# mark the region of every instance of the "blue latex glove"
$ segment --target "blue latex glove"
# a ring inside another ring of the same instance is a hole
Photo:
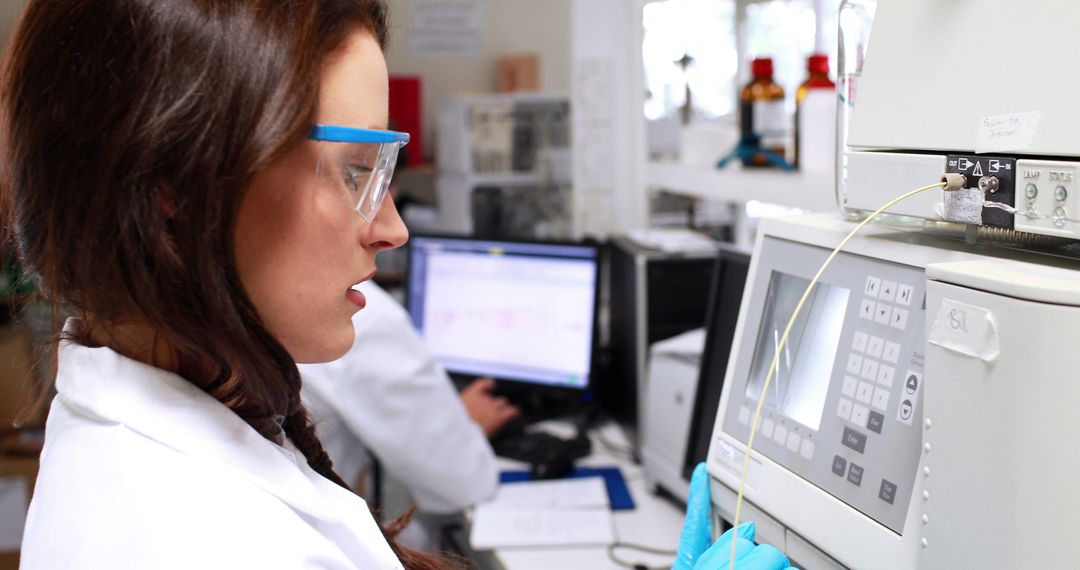
[[[732,540],[736,540],[736,551],[735,570],[778,570],[790,568],[789,560],[772,545],[755,545],[753,541],[756,528],[753,522],[748,522],[724,533],[715,544],[710,544],[712,533],[710,512],[711,506],[708,474],[704,462],[696,467],[691,479],[686,518],[680,540],[680,544],[672,570],[729,570]]]

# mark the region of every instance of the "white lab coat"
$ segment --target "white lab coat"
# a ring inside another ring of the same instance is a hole
[[[63,343],[60,350],[57,394],[49,414],[39,476],[29,512],[22,547],[22,569],[236,569],[240,568],[335,569],[401,568],[362,499],[315,473],[291,444],[283,448],[262,437],[230,410],[179,376],[122,356],[110,349]]]
[[[493,495],[499,481],[495,456],[481,428],[469,417],[444,369],[430,353],[403,307],[385,291],[369,281],[359,287],[367,298],[367,306],[352,318],[357,336],[350,351],[342,358],[331,363],[299,366],[304,382],[304,395],[320,436],[339,474],[352,483],[366,460],[366,447],[378,457],[385,471],[409,490],[421,511],[436,514],[454,513]]]

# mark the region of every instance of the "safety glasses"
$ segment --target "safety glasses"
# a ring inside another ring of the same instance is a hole
[[[373,222],[387,193],[394,171],[399,151],[411,139],[408,133],[315,124],[308,139],[319,141],[319,157],[316,169],[316,176],[319,186],[333,192],[347,205],[356,211],[366,222]]]

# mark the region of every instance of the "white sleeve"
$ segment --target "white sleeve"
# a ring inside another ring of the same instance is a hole
[[[494,454],[481,428],[470,419],[445,371],[430,353],[415,329],[406,311],[386,292],[372,283],[364,283],[360,288],[367,298],[367,306],[353,318],[357,336],[350,351],[339,360],[325,364],[300,366],[305,388],[315,392],[382,463],[389,474],[406,485],[416,500],[420,510],[436,514],[456,512],[489,497],[498,485],[498,475]]]

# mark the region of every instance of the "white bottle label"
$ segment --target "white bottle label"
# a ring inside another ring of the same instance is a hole
[[[757,101],[753,103],[753,131],[761,137],[761,146],[767,148],[771,147],[784,146],[788,123],[783,99],[773,101]]]

